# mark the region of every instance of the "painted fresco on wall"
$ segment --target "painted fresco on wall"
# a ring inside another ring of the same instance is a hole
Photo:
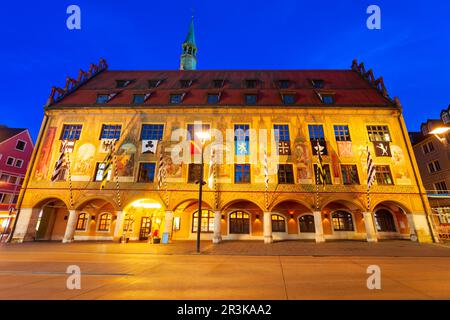
[[[75,155],[76,156],[72,156],[73,166],[73,175],[89,175],[92,169],[93,164],[93,160],[95,152],[95,146],[89,143],[81,145]]]
[[[166,155],[164,158],[164,163],[166,163],[166,174],[168,179],[171,179],[182,178],[182,163],[177,164],[173,163],[172,158],[170,155]]]
[[[294,142],[293,159],[295,164],[297,168],[297,183],[303,183],[310,184],[312,180],[311,157],[309,150],[309,142],[302,142],[297,139]]]
[[[352,142],[350,141],[337,141],[338,152],[340,157],[353,157],[352,144]]]
[[[52,147],[54,140],[56,132],[56,127],[49,127],[44,138],[39,160],[36,167],[35,176],[36,180],[41,180],[47,175],[52,151]]]
[[[332,149],[331,156],[331,164],[334,178],[340,178],[340,166],[339,159],[335,151],[333,150]]]
[[[118,176],[125,177],[133,177],[135,158],[136,150],[136,146],[131,143],[124,143],[119,149],[117,153],[117,166]]]
[[[107,153],[111,150],[114,139],[102,139],[100,143],[99,153]]]
[[[393,160],[393,174],[396,179],[396,183],[399,185],[411,185],[411,180],[408,171],[405,158],[403,151],[399,146],[393,145],[391,147],[392,158]]]

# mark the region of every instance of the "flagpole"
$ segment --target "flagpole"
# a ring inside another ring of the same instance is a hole
[[[68,173],[69,189],[70,204],[71,208],[69,209],[74,209],[73,190],[72,186],[71,169],[70,155],[69,154],[67,151],[66,147],[67,143],[64,143],[63,147],[64,149],[63,151],[65,154],[67,162]]]

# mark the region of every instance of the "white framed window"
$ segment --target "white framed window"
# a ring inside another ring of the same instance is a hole
[[[6,161],[6,165],[11,166],[13,166],[15,159],[15,158],[8,156]]]
[[[16,159],[15,163],[15,167],[20,168],[22,168],[23,164],[23,160],[21,159]]]
[[[24,151],[27,143],[25,141],[18,139],[16,143],[15,149],[20,151]]]

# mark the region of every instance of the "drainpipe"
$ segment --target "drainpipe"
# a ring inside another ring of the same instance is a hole
[[[439,242],[439,239],[435,236],[434,229],[430,221],[430,212],[429,208],[426,204],[427,202],[424,198],[426,195],[425,191],[422,189],[422,185],[421,181],[418,177],[417,167],[413,160],[413,156],[411,153],[412,146],[410,144],[408,136],[406,133],[406,128],[405,124],[403,120],[401,110],[398,116],[398,120],[401,130],[403,138],[406,143],[406,147],[408,154],[409,159],[413,169],[414,178],[419,189],[420,198],[424,209],[426,214],[427,222],[431,235],[433,242]]]
[[[11,242],[15,231],[20,212],[22,203],[24,198],[24,195],[28,186],[32,172],[34,168],[38,152],[40,148],[43,136],[46,131],[49,117],[48,116],[47,111],[44,111],[44,118],[39,132],[37,141],[34,149],[32,155],[31,160],[28,166],[28,169],[25,176],[24,182],[20,191],[20,192],[17,204],[17,211],[12,228],[10,235],[6,242],[9,243]]]

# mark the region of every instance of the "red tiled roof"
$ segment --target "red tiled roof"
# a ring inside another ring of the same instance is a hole
[[[168,71],[116,71],[104,70],[59,101],[54,103],[49,107],[108,106],[128,106],[133,105],[133,94],[153,93],[141,106],[168,106],[170,94],[186,92],[186,94],[180,106],[207,106],[207,93],[221,92],[221,98],[217,106],[244,106],[244,95],[248,92],[257,92],[258,97],[256,106],[278,106],[282,105],[280,93],[285,92],[291,92],[296,94],[296,106],[322,106],[331,107],[323,104],[317,94],[319,92],[333,92],[335,100],[334,106],[361,106],[395,107],[394,103],[386,98],[358,73],[352,70],[205,70],[183,71],[176,70]],[[98,94],[108,94],[115,92],[120,92],[106,104],[96,105],[96,98]],[[314,89],[311,84],[312,79],[320,79],[324,81],[324,89]],[[245,80],[254,79],[259,81],[255,89],[246,89]],[[116,88],[116,80],[133,80],[133,82],[124,88]],[[147,80],[164,80],[157,88],[149,88]],[[182,88],[179,81],[184,79],[194,80],[190,88]],[[279,89],[278,80],[289,80],[291,84],[287,89]],[[223,88],[214,88],[213,83],[217,79],[225,79]]]

